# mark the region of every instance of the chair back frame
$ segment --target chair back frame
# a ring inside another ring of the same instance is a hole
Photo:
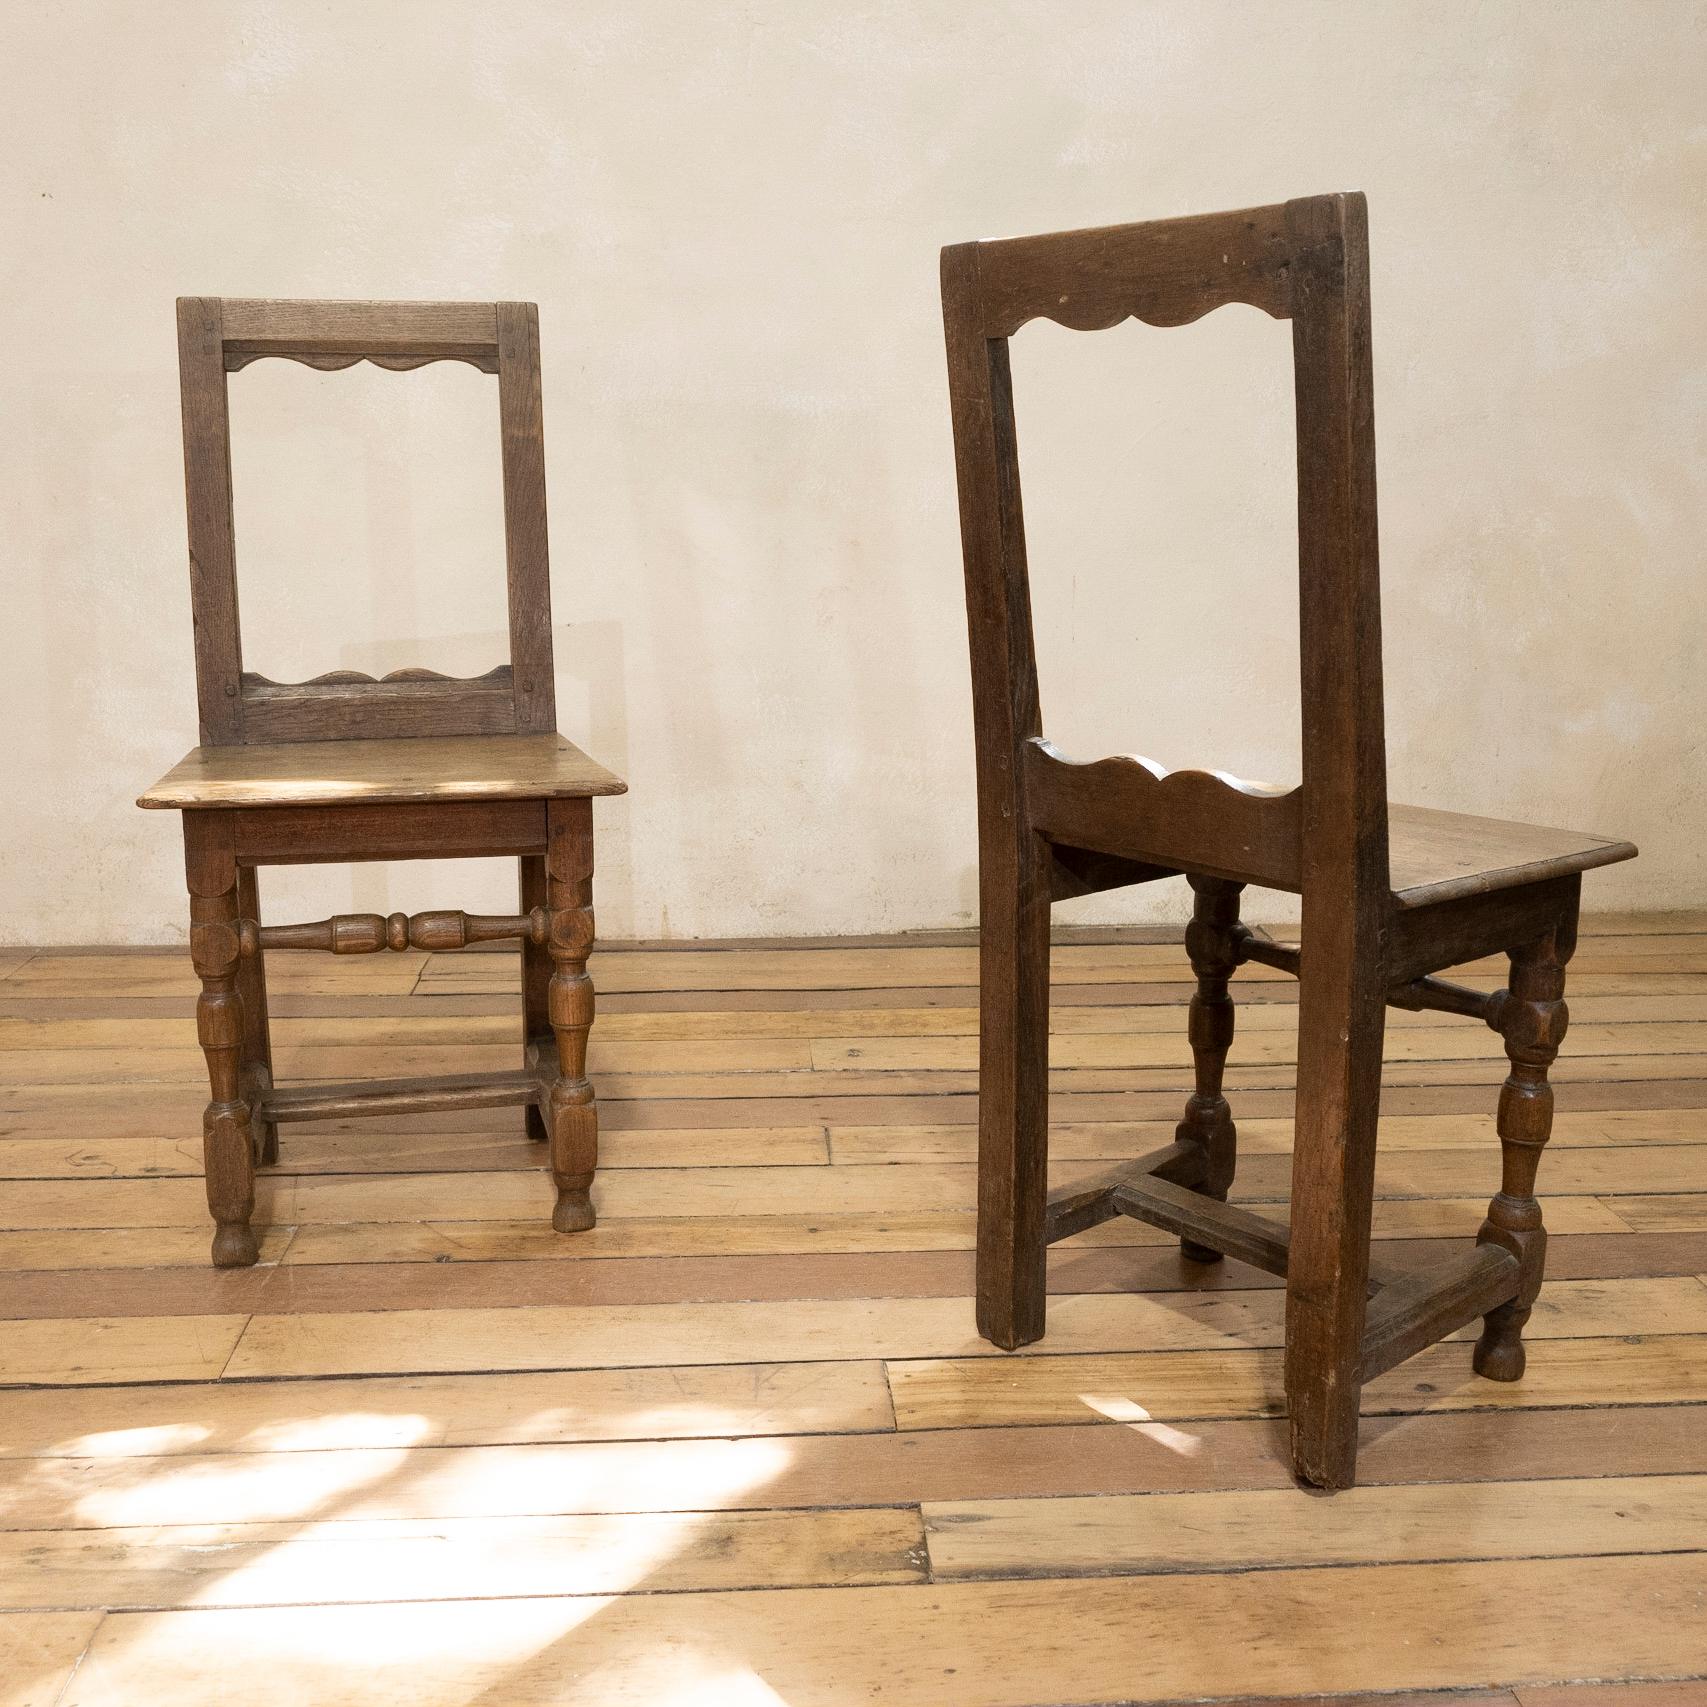
[[[1296,890],[1386,897],[1388,870],[1366,211],[1362,195],[1314,197],[1232,213],[949,247],[942,254],[942,280],[972,659],[982,848],[992,854],[1022,826],[1057,844],[1125,855],[1152,865]],[[1292,323],[1297,431],[1302,777],[1300,789],[1272,795],[1202,771],[1163,774],[1130,758],[1068,766],[1043,740],[1007,339],[1030,319],[1045,318],[1077,330],[1104,329],[1133,316],[1155,326],[1179,326],[1236,301]]]
[[[556,732],[537,307],[530,303],[430,303],[283,301],[200,297],[178,299],[177,314],[200,739],[207,746],[341,739]],[[477,679],[450,678],[427,670],[401,670],[379,680],[355,671],[336,671],[303,683],[279,684],[243,669],[235,558],[227,374],[269,356],[334,370],[365,360],[399,371],[442,360],[462,360],[499,379],[510,661]]]

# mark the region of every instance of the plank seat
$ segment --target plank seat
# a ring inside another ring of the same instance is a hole
[[[1637,857],[1634,844],[1586,832],[1553,828],[1394,803],[1389,806],[1389,881],[1397,906],[1410,909],[1567,876]]]
[[[254,746],[198,746],[137,800],[142,808],[188,809],[595,797],[626,792],[623,781],[558,733],[428,738],[361,739]]]
[[[1219,772],[1167,769],[1135,754],[1122,754],[1087,762],[1070,757],[1039,736],[1022,744],[1020,760],[1032,823],[1053,846],[1090,851],[1147,867],[1151,878],[1176,872],[1222,878],[1297,893],[1305,889],[1304,789],[1252,783]],[[1585,870],[1635,857],[1634,845],[1590,833],[1392,803],[1387,808],[1388,867],[1385,885],[1398,909],[1424,908],[1579,875]],[[1116,873],[1123,882],[1149,880],[1137,872]]]

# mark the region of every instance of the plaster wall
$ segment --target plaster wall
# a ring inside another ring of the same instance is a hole
[[[969,690],[935,264],[943,242],[1247,205],[1355,187],[1371,197],[1391,780],[1398,798],[1632,836],[1645,857],[1591,882],[1602,909],[1707,903],[1704,422],[1707,7],[1696,3],[1234,2],[601,4],[78,0],[0,15],[3,399],[0,940],[175,941],[186,926],[175,820],[130,804],[195,738],[172,306],[174,295],[531,298],[541,303],[561,726],[633,782],[628,800],[599,806],[601,931],[614,937],[883,931],[971,922],[976,903]],[[1047,728],[1071,752],[1127,750],[1284,781],[1298,764],[1291,417],[1286,329],[1239,308],[1179,331],[1026,329],[1013,346]],[[336,667],[483,670],[503,656],[495,386],[467,368],[326,374],[267,362],[233,376],[238,542],[249,663],[283,680]],[[399,866],[270,875],[268,914],[510,903],[509,872]],[[1080,919],[1178,917],[1182,885],[1075,903]]]

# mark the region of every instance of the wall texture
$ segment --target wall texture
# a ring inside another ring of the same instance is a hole
[[[185,925],[175,821],[130,803],[195,737],[171,299],[178,294],[533,298],[541,304],[563,728],[633,780],[629,799],[600,807],[602,931],[618,937],[874,931],[969,922],[975,909],[970,715],[935,260],[943,242],[1244,205],[1353,187],[1371,197],[1392,787],[1404,799],[1632,835],[1645,857],[1593,886],[1602,907],[1707,902],[1704,423],[1707,6],[1692,3],[1129,0],[550,4],[295,0],[7,6],[0,21],[3,342],[4,799],[0,939],[37,942],[174,940]],[[1024,332],[1014,355],[1049,730],[1072,751],[1128,750],[1282,780],[1297,762],[1290,414],[1285,330],[1237,308],[1182,331]],[[471,369],[329,374],[265,363],[233,378],[240,574],[251,663],[276,675],[420,662],[479,671],[501,656],[495,394]],[[506,904],[508,874],[399,867],[275,876],[268,910]],[[1176,915],[1180,897],[1160,890],[1078,903],[1081,918]]]

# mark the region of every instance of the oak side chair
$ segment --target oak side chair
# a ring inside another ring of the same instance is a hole
[[[139,800],[143,807],[181,810],[191,914],[190,950],[203,987],[196,1013],[212,1089],[203,1127],[215,1266],[253,1265],[259,1249],[251,1224],[256,1163],[275,1162],[281,1122],[524,1104],[528,1135],[546,1141],[557,1194],[552,1225],[564,1233],[591,1228],[598,1117],[585,1059],[595,1000],[585,966],[594,938],[592,796],[624,793],[626,785],[556,732],[537,312],[531,303],[379,303],[188,298],[177,303],[191,580],[201,744]],[[458,359],[498,378],[511,661],[474,680],[409,668],[379,679],[342,669],[304,683],[280,684],[242,669],[235,563],[226,374],[269,356],[334,370],[365,360],[396,370]],[[452,948],[518,938],[523,976],[520,1069],[424,1079],[276,1086],[272,1079],[264,958],[270,950],[317,949],[342,954]],[[342,915],[310,924],[262,925],[255,872],[263,865],[514,855],[520,870],[517,914]]]
[[[1521,1334],[1541,1283],[1546,1237],[1533,1186],[1553,1107],[1547,1074],[1565,1032],[1564,967],[1574,947],[1582,871],[1635,856],[1628,842],[1390,804],[1386,795],[1366,214],[1362,195],[1333,195],[1211,216],[947,247],[942,282],[971,647],[978,782],[982,945],[977,1320],[983,1337],[1010,1350],[1043,1335],[1047,1245],[1122,1213],[1179,1234],[1186,1257],[1211,1262],[1226,1253],[1286,1277],[1285,1385],[1295,1472],[1329,1489],[1353,1484],[1361,1384],[1481,1316],[1473,1368],[1493,1380],[1515,1381],[1525,1368]],[[1284,792],[1123,756],[1075,763],[1042,737],[1007,340],[1035,317],[1080,330],[1111,328],[1130,316],[1158,327],[1179,326],[1234,301],[1291,321],[1296,403],[1302,716],[1302,784]],[[1197,984],[1188,1019],[1196,1083],[1172,1145],[1071,1189],[1046,1192],[1050,906],[1054,900],[1185,873],[1196,895],[1185,942]],[[1386,1004],[1479,1018],[1502,1036],[1511,1066],[1497,1108],[1503,1179],[1473,1246],[1422,1272],[1371,1259],[1370,1224]],[[1221,1082],[1234,1027],[1229,975],[1252,960],[1299,978],[1297,1096],[1290,1227],[1225,1202],[1235,1170],[1235,1128]],[[1239,893],[1247,883],[1301,894],[1301,946],[1273,943],[1239,923]],[[1490,952],[1510,955],[1510,986],[1491,995],[1432,975]]]

